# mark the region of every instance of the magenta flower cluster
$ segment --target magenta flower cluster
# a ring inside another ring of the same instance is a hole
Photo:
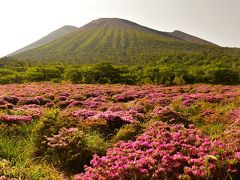
[[[229,146],[220,141],[211,141],[210,139],[203,135],[191,125],[189,129],[184,128],[182,125],[170,125],[160,122],[155,122],[147,130],[134,141],[122,142],[117,143],[113,148],[108,149],[106,156],[100,157],[95,155],[91,162],[91,166],[85,168],[85,173],[78,174],[74,178],[75,180],[86,179],[130,179],[134,177],[137,179],[170,179],[174,177],[176,178],[197,179],[214,178],[223,178],[230,174],[233,176],[239,173],[238,169],[240,161],[239,156],[240,151],[229,149]]]
[[[82,109],[78,110],[73,113],[72,112],[72,116],[76,117],[78,120],[84,120],[95,115],[99,113],[98,111],[85,109]]]
[[[33,119],[32,116],[15,115],[14,115],[1,115],[0,118],[0,122],[32,122]]]
[[[108,111],[110,110],[104,112],[100,112],[94,116],[91,117],[91,119],[104,119],[108,122],[119,122],[132,123],[136,121],[136,118],[135,120],[134,115],[137,115],[137,113],[129,111]]]
[[[131,123],[138,121],[139,119],[143,119],[144,115],[142,111],[142,107],[135,107],[137,106],[127,109],[129,110],[123,110],[125,109],[118,107],[120,106],[112,106],[108,108],[106,106],[106,111],[105,108],[101,108],[105,110],[105,111],[94,110],[88,109],[82,109],[74,111],[66,111],[66,113],[69,116],[76,118],[79,121],[86,121],[90,120],[92,121],[105,120],[109,123],[120,123],[124,124]]]
[[[137,92],[133,90],[129,90],[131,91],[125,91],[121,93],[114,96],[115,99],[119,102],[126,102],[131,101],[135,99],[142,98],[146,95],[145,93],[147,92],[143,91],[137,91]]]
[[[34,119],[39,118],[42,114],[42,112],[43,108],[42,110],[41,106],[33,104],[29,104],[31,105],[27,105],[17,106],[12,109],[15,111],[20,112],[25,115],[31,116]]]
[[[218,95],[212,94],[205,94],[201,93],[198,93],[194,94],[188,94],[184,95],[183,100],[183,105],[188,106],[194,103],[198,100],[202,100],[206,102],[213,103],[219,103],[223,98],[224,100],[224,96],[217,94]]]
[[[47,145],[52,148],[64,148],[68,146],[69,146],[69,144],[74,136],[74,134],[79,130],[76,128],[62,128],[58,133],[57,135],[53,135],[52,137],[47,137]],[[83,136],[83,133],[82,134]]]
[[[232,144],[232,146],[236,146],[240,147],[240,108],[238,108],[236,109],[231,111],[229,115],[229,121],[230,125],[229,126],[224,132],[224,134],[226,141]]]

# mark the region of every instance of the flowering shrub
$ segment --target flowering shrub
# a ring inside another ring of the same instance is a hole
[[[166,98],[162,97],[164,98],[158,98],[157,101],[158,104],[163,107],[170,105],[171,101],[171,99],[170,98]]]
[[[128,111],[131,111],[137,113],[146,113],[146,109],[144,107],[145,104],[142,103],[141,105],[139,102],[139,104],[131,106],[132,107],[128,108]]]
[[[126,124],[132,123],[136,121],[131,113],[129,113],[125,111],[115,111],[117,112],[110,111],[106,111],[104,112],[100,112],[94,116],[90,117],[90,119],[96,120],[103,119],[107,121],[107,125],[108,124],[110,129],[114,130],[114,129],[122,127],[125,123]]]
[[[226,129],[223,134],[224,135],[224,139],[233,146],[235,146],[240,147],[240,108],[233,110],[229,113],[229,117],[230,125]]]
[[[127,111],[122,109],[117,106],[113,107],[115,106],[108,108],[112,110],[100,111],[88,109],[82,109],[74,111],[75,110],[68,112],[67,110],[66,112],[68,116],[71,116],[77,119],[82,127],[86,126],[90,128],[97,129],[101,131],[106,131],[106,133],[112,133],[117,129],[121,127],[125,124],[128,124],[133,123],[138,121],[138,120],[143,118],[142,113],[138,113],[134,108]]]
[[[32,116],[27,116],[13,115],[3,115],[5,116],[0,116],[0,123],[1,121],[4,122],[28,122],[28,123],[32,121],[33,120]]]
[[[126,93],[126,91],[122,93],[114,96],[115,99],[119,102],[126,102],[131,101],[135,99],[144,97],[145,95],[146,94],[139,92],[141,91],[127,91]]]
[[[80,120],[83,120],[93,116],[99,113],[98,112],[98,111],[89,110],[85,109],[81,109],[77,111],[74,113],[74,116]]]
[[[81,131],[76,128],[63,128],[57,133],[59,134],[54,135],[51,137],[47,137],[47,140],[48,150],[51,156],[51,159],[58,163],[58,166],[66,168],[72,170],[78,170],[82,168],[83,168],[84,164],[88,164],[94,153],[102,153],[101,140],[102,139],[98,139],[99,141],[93,143],[95,143],[101,146],[95,147],[89,142],[88,135]]]
[[[61,108],[65,108],[70,105],[73,101],[71,100],[67,100],[65,101],[61,101],[57,103],[57,106]]]
[[[42,110],[40,106],[39,105],[32,104],[28,105],[18,106],[13,109],[14,111],[21,112],[21,114],[25,115],[30,116],[35,119],[40,117],[42,114]]]
[[[94,99],[90,98],[86,100],[83,102],[83,107],[86,108],[90,108],[95,109],[100,107],[104,105],[106,102],[98,101],[98,99]]]
[[[14,96],[4,96],[3,99],[5,101],[12,104],[16,105],[18,103],[19,99],[18,97]]]
[[[186,95],[184,98],[183,102],[181,103],[185,106],[189,106],[197,101],[200,97],[197,96],[196,98],[196,95],[192,96],[193,95]]]
[[[18,103],[21,105],[28,105],[33,104],[40,105],[44,105],[49,102],[50,102],[50,100],[40,96],[38,96],[31,98],[32,97],[28,98],[22,98]]]
[[[58,165],[62,167],[75,167],[73,166],[79,167],[79,162],[85,164],[87,161],[83,159],[86,154],[85,150],[86,144],[86,142],[84,138],[84,133],[76,128],[72,128],[66,129],[67,128],[63,128],[57,133],[59,134],[54,135],[51,137],[47,137],[48,152],[49,150],[52,157],[50,158],[59,163]]]
[[[5,105],[6,103],[7,102],[2,99],[0,99],[0,105]]]
[[[233,177],[239,175],[238,167],[240,166],[239,151],[230,150],[228,146],[220,141],[211,141],[210,139],[204,136],[191,125],[190,129],[186,129],[181,125],[176,125],[172,126],[161,122],[155,122],[147,130],[134,141],[122,142],[117,143],[113,148],[108,149],[106,156],[100,157],[95,155],[91,162],[91,166],[84,168],[86,172],[75,176],[74,179],[130,179],[134,177],[137,179],[168,179],[175,178],[194,179],[216,178],[225,179],[229,174]]]
[[[225,98],[221,95],[215,95],[207,94],[197,93],[195,94],[188,94],[184,96],[183,105],[188,106],[189,106],[194,103],[198,100],[203,100],[210,103],[218,103],[223,99]]]
[[[161,107],[156,107],[153,112],[152,115],[153,116],[159,118],[161,119],[159,120],[165,121],[171,124],[177,124],[181,123],[185,125],[187,125],[191,122],[190,121],[186,119],[184,115],[178,112],[176,112],[172,110],[168,107],[163,108]]]
[[[70,107],[80,107],[84,104],[83,103],[82,101],[76,101],[76,100],[72,102],[71,103],[69,106]]]
[[[53,135],[53,134],[57,134],[60,129],[64,127],[66,128],[75,127],[76,127],[77,122],[71,119],[65,117],[60,114],[60,109],[50,109],[46,111],[45,111],[42,118],[40,118],[37,125],[33,130],[34,138],[34,142],[36,147],[35,156],[42,156],[46,155],[48,146],[46,141],[46,137],[49,137]]]
[[[55,148],[64,148],[70,144],[73,140],[71,137],[72,136],[76,133],[78,129],[77,128],[73,128],[65,129],[67,128],[62,128],[59,132],[59,134],[55,135],[52,137],[48,137],[47,139],[48,143],[46,144],[50,147]],[[79,136],[82,137],[83,137],[83,133],[81,132],[79,132]]]
[[[233,110],[230,112],[230,116],[232,123],[237,123],[235,124],[240,123],[240,108]]]

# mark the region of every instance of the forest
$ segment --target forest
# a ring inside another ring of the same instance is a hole
[[[0,83],[2,84],[19,83],[48,81],[57,83],[67,81],[74,83],[93,84],[117,84],[117,83],[134,85],[139,84],[154,84],[177,85],[201,83],[212,84],[225,84],[232,85],[240,83],[240,72],[239,68],[235,68],[235,69],[223,64],[215,65],[195,65],[187,66],[175,63],[152,66],[143,66],[137,65],[133,66],[123,65],[114,65],[106,61],[102,61],[94,64],[80,65],[66,65],[62,64],[54,65],[50,65],[18,66],[7,65],[7,66],[0,68]]]

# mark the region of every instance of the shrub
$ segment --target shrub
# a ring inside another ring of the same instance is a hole
[[[3,99],[5,101],[12,104],[16,105],[18,103],[19,99],[18,97],[14,96],[4,96]]]
[[[163,107],[165,108],[160,107],[156,107],[153,112],[152,114],[153,116],[154,117],[161,120],[162,121],[167,122],[171,124],[185,124],[183,125],[188,126],[190,123],[190,121],[181,113],[174,111],[168,107]]]
[[[78,128],[63,128],[57,133],[59,134],[54,135],[51,137],[47,137],[48,152],[51,157],[52,162],[59,167],[69,170],[73,171],[82,169],[85,164],[89,164],[90,159],[92,158],[93,154],[98,153],[99,155],[103,154],[104,148],[104,142],[101,137],[97,134],[86,134],[82,131],[77,129]]]
[[[58,109],[49,109],[51,110],[47,110],[43,115],[38,124],[33,131],[34,141],[36,148],[35,156],[42,156],[46,155],[46,150],[48,147],[46,141],[46,137],[50,137],[52,135],[57,133],[62,127],[66,127],[66,128],[70,127],[77,126],[77,122],[73,120],[66,118],[68,117],[62,116],[60,114],[60,110]]]
[[[113,148],[108,149],[106,156],[100,157],[95,155],[91,162],[91,166],[85,168],[86,172],[75,176],[75,180],[82,179],[224,179],[231,175],[232,178],[239,177],[240,153],[237,149],[233,150],[227,145],[220,141],[212,141],[207,137],[202,134],[192,126],[188,129],[185,128],[181,125],[167,125],[166,123],[156,122],[151,125],[147,130],[134,141],[122,142],[117,143]]]
[[[17,123],[24,122],[28,123],[32,122],[33,119],[32,116],[26,116],[10,115],[6,115],[4,116],[0,116],[0,122],[14,123],[12,122]]]
[[[69,80],[73,83],[80,83],[82,80],[82,71],[81,73],[80,69],[74,68],[67,68],[64,74],[64,76],[65,80]]]

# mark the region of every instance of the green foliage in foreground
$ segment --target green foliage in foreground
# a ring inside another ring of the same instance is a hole
[[[42,161],[41,162],[34,158],[33,154],[36,149],[33,139],[34,139],[34,135],[31,133],[33,128],[39,123],[35,122],[33,124],[29,125],[23,123],[18,125],[14,124],[7,124],[1,123],[0,126],[0,175],[9,178],[9,179],[18,177],[19,180],[26,179],[51,179],[55,180],[59,179],[63,179],[62,175],[56,171],[53,166],[49,165]]]
[[[69,81],[73,83],[98,84],[112,84],[116,83],[129,84],[156,84],[177,85],[198,83],[219,84],[240,84],[240,69],[238,66],[234,68],[223,64],[216,65],[186,66],[179,64],[169,64],[153,66],[115,66],[108,62],[103,61],[95,64],[76,66],[70,65],[66,66],[62,65],[40,65],[32,67],[27,66],[25,67],[14,67],[10,66],[5,68],[0,68],[0,84],[21,83],[32,82],[51,81],[57,83],[63,81]]]

